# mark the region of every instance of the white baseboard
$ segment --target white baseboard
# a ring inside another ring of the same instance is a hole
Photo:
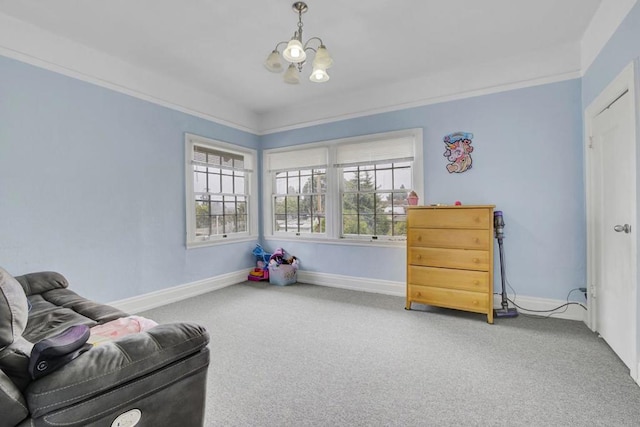
[[[109,303],[110,305],[128,313],[136,313],[172,303],[246,281],[248,269],[230,273],[129,298]],[[298,270],[298,281],[302,283],[366,292],[402,297],[406,297],[406,286],[405,282],[392,281]],[[565,303],[567,301],[523,296],[517,296],[516,303],[521,307],[533,310],[550,310]],[[587,321],[587,311],[576,305],[569,305],[566,311],[554,313],[552,317],[557,318],[581,321]],[[494,307],[500,308],[501,295],[494,295]],[[543,316],[549,313],[537,313],[519,309],[520,313]]]
[[[562,300],[548,299],[518,295],[515,301],[523,309],[517,308],[519,313],[538,316],[547,316],[551,312],[536,312],[524,310],[524,309],[537,310],[551,310],[566,303],[566,300]],[[567,306],[564,312],[565,308],[556,311],[549,317],[586,322],[588,315],[588,311],[577,305],[573,304]],[[501,295],[494,295],[494,308],[501,308]],[[514,306],[509,301],[509,308]]]
[[[298,270],[298,281],[304,283],[360,291],[384,294],[388,295],[406,297],[406,286],[405,282],[398,282],[374,279],[314,272]],[[533,310],[551,310],[566,303],[567,301],[523,296],[517,296],[516,303],[521,307]],[[569,305],[564,312],[562,308],[550,317],[581,321],[586,321],[588,312],[581,307],[576,305]],[[494,308],[501,308],[501,295],[494,295]],[[524,310],[517,310],[521,313],[542,316],[548,315],[550,313],[537,313]]]
[[[389,295],[406,297],[406,286],[405,282],[398,282],[375,279],[339,275],[298,270],[298,282],[344,289],[384,294]]]
[[[201,280],[194,282],[173,287],[109,303],[110,305],[127,313],[133,314],[203,294],[242,282],[247,279],[248,269],[244,269],[239,271]]]

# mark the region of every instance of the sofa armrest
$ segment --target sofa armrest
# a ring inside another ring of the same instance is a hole
[[[27,408],[26,403],[21,393],[9,377],[0,370],[0,408],[2,408],[2,419],[0,419],[0,425],[16,425],[28,416],[29,412]]]
[[[113,389],[187,358],[195,353],[203,351],[209,342],[209,335],[203,327],[190,323],[160,324],[144,332],[125,336],[110,342],[98,345],[78,357],[60,369],[29,384],[25,391],[25,395],[32,417],[36,418],[48,413],[74,404]]]

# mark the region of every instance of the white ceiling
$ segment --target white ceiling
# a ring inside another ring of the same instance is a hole
[[[463,69],[482,69],[483,64],[498,63],[509,65],[507,58],[537,58],[542,52],[564,46],[579,47],[580,40],[602,0],[308,0],[309,10],[303,17],[305,38],[320,36],[334,58],[330,81],[321,85],[305,80],[310,70],[307,63],[302,84],[295,86],[284,84],[281,75],[270,73],[263,66],[263,61],[278,41],[288,40],[296,28],[297,16],[291,9],[293,0],[112,0],[105,1],[69,0],[0,0],[0,13],[160,75],[202,92],[214,94],[241,106],[257,116],[272,117],[280,111],[290,111],[292,105],[304,109],[318,103],[337,104],[336,100],[360,97],[368,92],[410,81]],[[394,104],[393,91],[388,91],[376,107]]]

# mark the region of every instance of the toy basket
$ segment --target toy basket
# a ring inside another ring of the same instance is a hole
[[[270,284],[282,286],[291,285],[297,283],[297,266],[286,264],[280,265],[270,265],[268,269],[269,271],[268,275]]]

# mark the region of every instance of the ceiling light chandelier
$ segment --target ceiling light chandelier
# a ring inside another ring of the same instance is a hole
[[[291,84],[299,84],[300,80],[300,74],[307,59],[307,51],[309,50],[315,53],[314,59],[312,63],[313,69],[309,79],[313,82],[325,82],[329,80],[327,69],[331,67],[333,61],[322,41],[319,37],[312,37],[303,44],[302,36],[303,30],[302,14],[309,10],[306,3],[299,1],[292,4],[292,8],[294,12],[298,13],[298,28],[289,42],[285,41],[279,42],[267,58],[264,65],[270,71],[276,73],[282,72],[284,69],[280,56],[279,47],[286,44],[286,47],[282,53],[282,55],[289,64],[283,77],[285,82]],[[315,49],[308,44],[315,40],[319,42],[319,46]]]

